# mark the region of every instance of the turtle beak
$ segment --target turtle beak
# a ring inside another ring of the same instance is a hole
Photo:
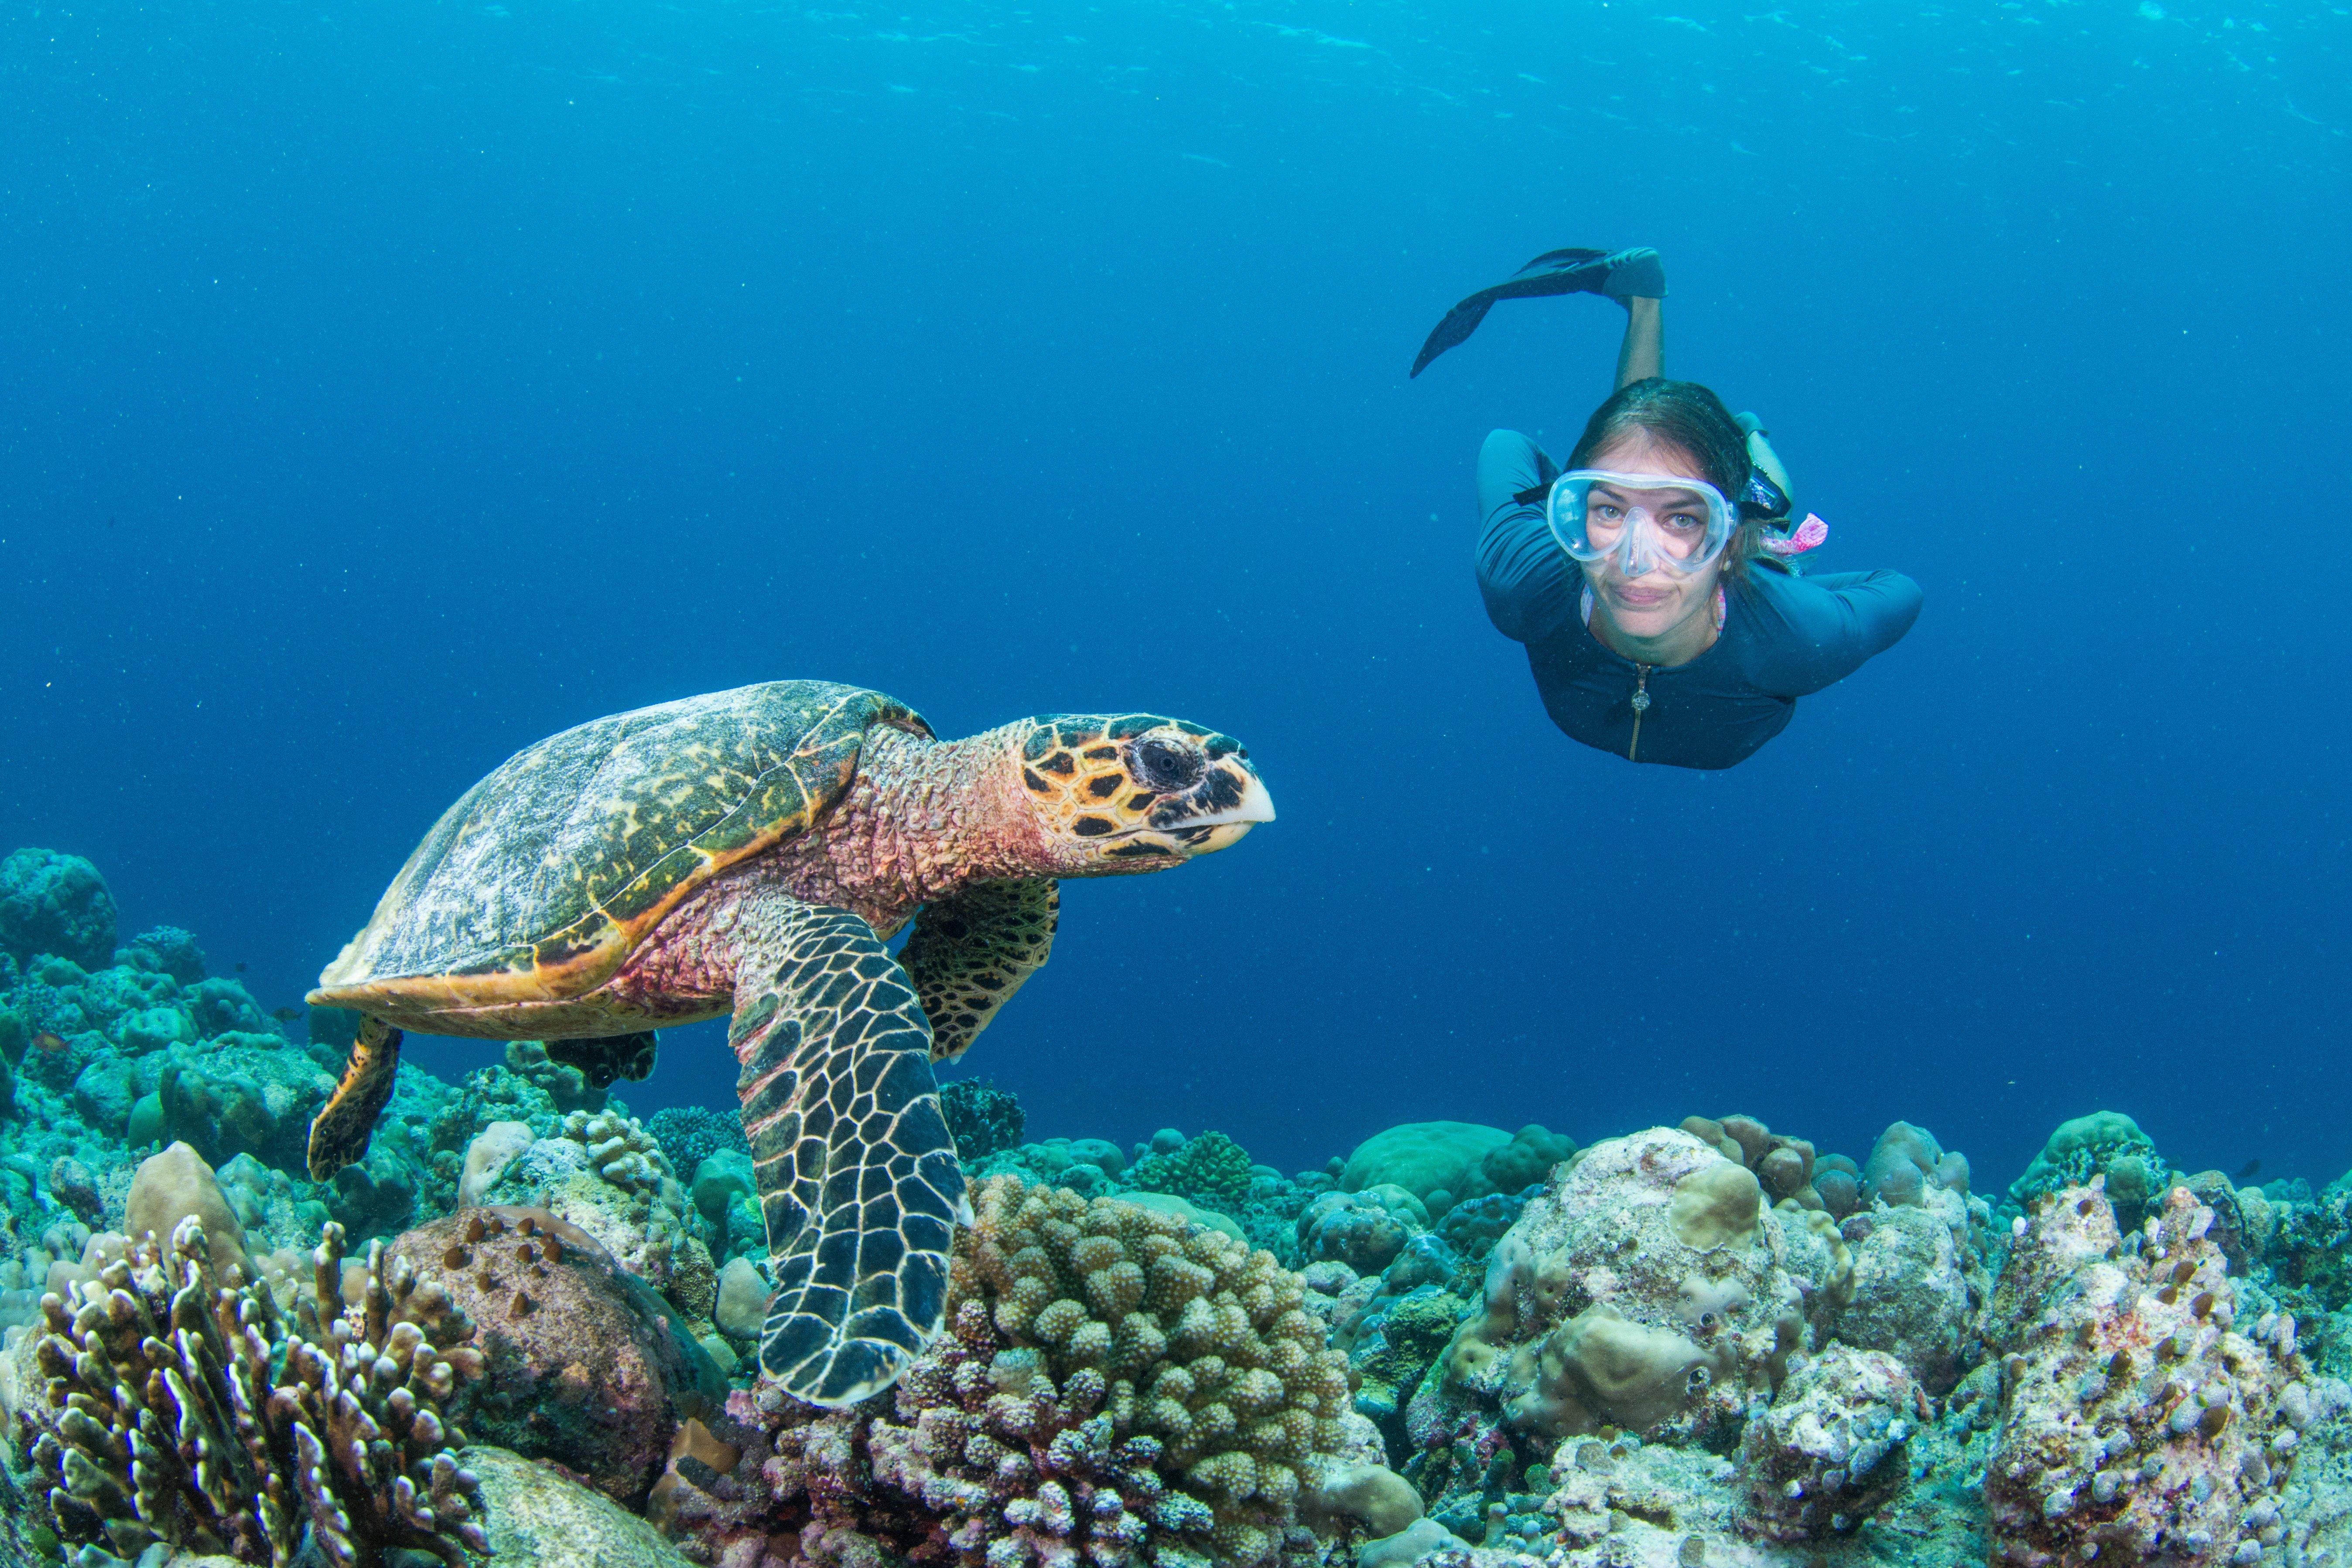
[[[1269,793],[1252,769],[1231,759],[1222,765],[1239,775],[1241,799],[1235,804],[1187,823],[1178,835],[1189,859],[1219,851],[1241,841],[1257,824],[1274,821],[1276,816]],[[1203,828],[1207,833],[1194,837]]]

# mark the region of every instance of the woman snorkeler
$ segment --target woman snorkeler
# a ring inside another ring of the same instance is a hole
[[[1629,311],[1613,395],[1592,413],[1563,470],[1527,436],[1507,429],[1490,433],[1479,455],[1476,480],[1483,523],[1476,566],[1487,613],[1498,630],[1525,645],[1539,694],[1552,721],[1571,738],[1633,761],[1713,770],[1738,765],[1788,725],[1797,700],[1835,683],[1902,637],[1918,616],[1922,594],[1912,579],[1886,571],[1800,576],[1793,558],[1824,539],[1827,526],[1811,515],[1793,522],[1788,478],[1754,416],[1734,416],[1708,387],[1662,378],[1664,267],[1654,249],[1605,253],[1583,249],[1547,252],[1508,280],[1463,300],[1430,336],[1412,374],[1470,335],[1495,300],[1570,292],[1604,293]]]

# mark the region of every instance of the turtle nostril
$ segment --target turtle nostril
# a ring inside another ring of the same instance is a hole
[[[1153,738],[1138,742],[1131,750],[1129,761],[1129,771],[1145,788],[1164,792],[1187,787],[1198,781],[1206,764],[1194,750],[1166,739]]]

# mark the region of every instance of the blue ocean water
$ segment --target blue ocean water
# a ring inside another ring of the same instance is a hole
[[[2352,1163],[2345,1005],[2347,734],[2342,537],[2352,11],[2234,0],[1874,5],[1816,3],[974,5],[255,4],[20,5],[0,25],[0,842],[71,849],[106,871],[126,925],[185,924],[268,1005],[297,1002],[441,809],[518,747],[594,715],[748,681],[808,675],[884,689],[957,735],[1034,711],[1151,709],[1215,724],[1250,744],[1283,816],[1230,853],[1160,879],[1072,885],[1055,957],[966,1061],[1027,1102],[1033,1136],[1219,1128],[1293,1169],[1402,1120],[1540,1121],[1579,1139],[1731,1110],[1856,1155],[1895,1117],[1926,1123],[1996,1188],[2062,1119],[2104,1106],[2136,1116],[2173,1163],[2330,1179]],[[1621,316],[1592,297],[1508,305],[1418,382],[1403,372],[1447,305],[1552,246],[1640,244],[1667,258],[1669,368],[1762,413],[1832,538],[1826,568],[1896,567],[1926,587],[1918,627],[1728,774],[1632,767],[1560,736],[1474,589],[1469,460],[1489,427],[1527,428],[1560,452],[1607,387]],[[712,1026],[677,1035],[632,1107],[731,1100],[732,1068]],[[484,1047],[417,1040],[411,1059],[456,1077]]]

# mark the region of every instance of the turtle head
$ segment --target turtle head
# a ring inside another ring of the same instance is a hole
[[[1082,877],[1160,869],[1228,847],[1275,816],[1270,797],[1237,741],[1197,725],[1151,715],[1092,716],[1056,715],[1013,726],[1020,791],[1039,826],[1054,876]]]

